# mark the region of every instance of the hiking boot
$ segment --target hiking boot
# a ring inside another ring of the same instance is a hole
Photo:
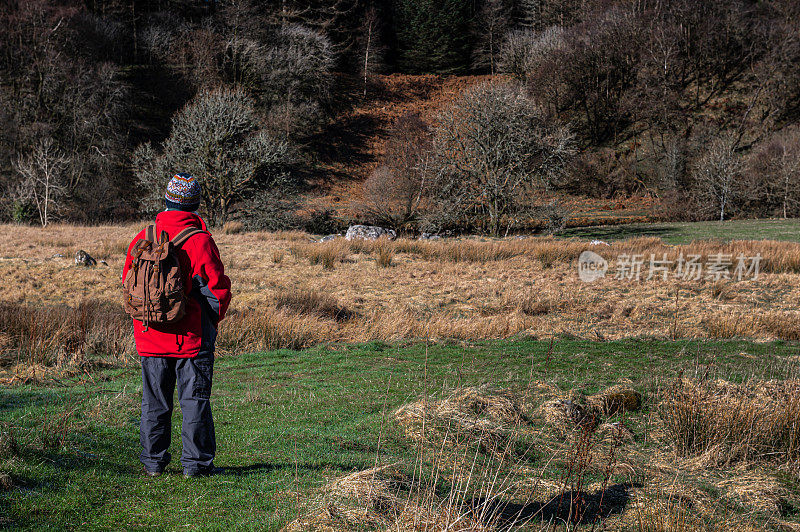
[[[151,470],[145,469],[145,473],[147,476],[152,478],[161,476],[163,472],[162,470]]]

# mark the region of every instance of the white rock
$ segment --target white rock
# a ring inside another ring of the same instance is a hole
[[[376,226],[354,225],[349,227],[345,236],[345,239],[350,240],[358,239],[369,240],[375,240],[381,237],[385,236],[392,240],[396,239],[396,231]]]
[[[93,257],[83,250],[79,250],[75,256],[75,264],[87,267],[94,266],[98,263]]]

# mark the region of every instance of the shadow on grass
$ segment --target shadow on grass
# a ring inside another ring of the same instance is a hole
[[[47,406],[52,405],[60,400],[60,396],[54,392],[50,391],[43,392],[36,392],[13,390],[4,390],[0,389],[0,411],[12,411],[16,409],[31,408]]]
[[[293,463],[270,463],[264,462],[246,465],[236,466],[225,466],[217,467],[217,475],[242,476],[246,476],[262,474],[284,469],[296,469],[304,471],[319,471],[331,469],[337,469],[343,471],[348,471],[353,469],[352,464],[347,464],[324,462],[315,464]]]
[[[642,226],[621,225],[617,226],[580,227],[567,229],[561,235],[565,237],[574,237],[584,239],[619,240],[634,237],[652,236],[659,237],[666,237],[674,235],[678,233],[678,228],[667,225],[652,225]]]
[[[246,476],[263,473],[268,473],[290,466],[285,464],[265,463],[255,463],[255,464],[236,466],[228,466],[218,467],[218,475]]]
[[[580,491],[569,491],[556,495],[547,502],[536,501],[524,504],[512,503],[500,501],[473,501],[473,505],[481,514],[490,515],[496,518],[501,530],[510,530],[531,521],[539,521],[555,523],[589,524],[601,521],[611,515],[622,513],[629,502],[631,488],[641,486],[633,483],[613,484],[604,490],[591,493]]]

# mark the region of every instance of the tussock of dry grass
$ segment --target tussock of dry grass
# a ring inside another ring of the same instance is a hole
[[[468,437],[471,441],[479,443],[486,451],[498,452],[506,441],[507,429],[525,422],[526,418],[519,399],[511,394],[502,392],[493,392],[487,387],[471,387],[455,391],[447,397],[438,401],[423,400],[410,403],[401,407],[395,412],[394,417],[404,430],[407,437],[418,442],[429,441],[433,438],[440,439],[442,430]]]
[[[224,327],[220,328],[216,346],[223,350],[233,352],[245,350],[300,349],[327,341],[335,336],[335,322],[324,322],[316,318],[300,315],[284,310],[275,310],[267,306],[266,308],[243,311],[232,310],[226,318]]]
[[[658,449],[648,449],[646,462],[641,461],[633,433],[620,422],[603,423],[587,431],[561,407],[551,413],[573,430],[566,432],[548,430],[553,420],[545,420],[545,429],[537,429],[537,419],[542,419],[542,407],[570,398],[605,416],[624,411],[636,416],[642,406],[642,397],[626,385],[615,385],[587,398],[573,392],[564,393],[542,381],[516,393],[482,386],[456,389],[439,399],[424,398],[399,407],[393,416],[405,436],[421,449],[417,461],[424,461],[436,477],[448,480],[449,492],[434,489],[436,480],[415,478],[421,463],[405,468],[398,464],[376,467],[334,479],[321,490],[321,496],[309,511],[285,530],[350,530],[358,528],[384,530],[513,530],[522,525],[525,530],[556,530],[558,525],[572,531],[578,524],[612,530],[676,532],[686,530],[761,530],[769,518],[777,525],[786,491],[770,473],[756,469],[731,470],[729,475],[707,478],[705,470],[675,469],[689,465],[686,461],[667,463]],[[796,386],[791,381],[758,384],[752,389],[734,391],[729,383],[717,384],[729,394],[764,396]],[[610,475],[630,475],[635,481],[619,484],[608,482]],[[554,464],[563,470],[557,481],[543,472]],[[520,451],[521,443],[526,450],[536,449],[539,459],[529,460]],[[697,486],[698,481],[714,487],[718,495],[712,496]],[[746,514],[731,513],[728,505],[748,509]],[[606,478],[589,482],[584,476],[591,472]],[[402,471],[414,469],[414,477]],[[614,431],[613,437],[602,434]]]
[[[241,233],[244,229],[244,223],[237,221],[230,221],[225,223],[221,229],[222,233],[229,235],[237,234]]]
[[[323,243],[304,243],[294,244],[289,247],[290,251],[295,257],[308,259],[310,265],[316,265],[321,264],[325,270],[331,270],[335,268],[336,263],[346,260],[348,256],[349,248],[346,241],[339,239]]]
[[[308,290],[296,289],[278,293],[275,298],[275,306],[279,309],[285,309],[297,314],[314,316],[331,319],[337,321],[346,321],[353,318],[357,315],[352,311],[342,306],[330,295],[314,290]]]
[[[619,413],[637,411],[642,405],[642,395],[626,385],[614,385],[596,394],[588,396],[574,390],[564,393],[554,389],[550,389],[546,400],[541,403],[538,408],[538,415],[562,437],[575,432],[576,426],[586,430],[596,430],[603,433],[602,436],[619,437],[628,438],[630,435],[625,427],[610,423],[602,423],[604,418],[613,416]]]
[[[383,268],[391,267],[393,265],[394,251],[387,247],[380,247],[377,252],[376,263],[378,267]]]
[[[781,511],[780,503],[788,494],[786,488],[780,485],[773,475],[769,475],[762,471],[742,471],[731,478],[721,480],[715,483],[715,487],[723,494],[723,499],[735,505],[751,508],[769,514],[777,514]]]
[[[700,467],[728,466],[736,462],[767,460],[796,465],[800,457],[800,380],[752,382],[744,386],[722,381],[707,382],[681,378],[659,403],[658,412],[669,440],[678,455],[695,459]]]
[[[355,530],[419,531],[446,530],[460,532],[481,532],[494,530],[475,519],[469,512],[451,507],[431,493],[421,494],[415,491],[414,480],[403,473],[395,463],[359,471],[333,480],[322,488],[322,496],[310,512],[287,525],[283,530],[290,532],[321,531],[340,532]]]
[[[774,312],[769,311],[756,314],[748,313],[729,312],[710,316],[704,322],[709,337],[722,339],[729,338],[766,337],[787,340],[800,340],[800,312],[794,311]]]
[[[47,366],[82,368],[97,363],[97,357],[102,357],[103,363],[115,360],[120,363],[130,356],[133,350],[132,329],[129,319],[120,307],[102,303],[83,301],[74,308],[66,306],[50,307],[27,305],[0,304],[0,337],[5,360],[33,368]]]
[[[604,416],[611,416],[621,412],[634,412],[641,408],[643,399],[640,393],[625,385],[615,385],[604,390],[597,394],[587,397],[587,403],[598,405]]]
[[[756,424],[748,409],[776,412],[778,398],[798,397],[798,381],[754,381],[742,386],[720,381],[712,383],[685,380],[680,383],[684,392],[663,394],[652,419],[655,446],[641,450],[639,438],[620,421],[602,423],[589,429],[569,414],[563,403],[568,400],[594,410],[601,417],[627,412],[626,416],[639,416],[643,398],[625,383],[586,397],[576,392],[563,392],[543,381],[518,392],[481,387],[458,388],[438,399],[424,398],[399,407],[393,416],[405,436],[420,449],[416,465],[391,464],[360,471],[332,480],[321,491],[321,496],[302,517],[290,524],[285,530],[488,530],[537,530],[578,529],[578,524],[612,530],[667,532],[690,530],[722,531],[727,530],[756,531],[768,524],[789,529],[795,525],[781,520],[787,489],[778,482],[773,472],[741,461],[758,459],[758,453],[735,452],[736,464],[729,460],[720,463],[718,445],[712,470],[694,460],[676,458],[660,448],[658,434],[672,435],[670,421],[664,419],[664,412],[696,405],[719,412],[722,407],[743,417],[742,423],[756,428],[759,433],[780,433],[785,421],[764,426]],[[794,460],[787,452],[779,456],[750,440],[743,446],[736,442],[723,448],[762,449],[763,465],[777,461],[790,466]],[[725,436],[728,442],[744,433],[740,425],[711,433]],[[447,479],[450,492],[435,489],[436,478]],[[435,478],[416,477],[424,462]],[[629,483],[611,484],[610,475],[633,478]],[[572,431],[552,431],[553,423],[572,426]],[[551,411],[552,420],[542,413],[552,405],[561,404]],[[563,471],[546,474],[545,470],[554,466]],[[526,458],[530,449],[536,449],[535,459]],[[602,477],[589,482],[588,473]],[[539,430],[537,423],[543,420],[546,426]],[[732,424],[734,415],[723,418]],[[782,413],[774,419],[787,419]]]

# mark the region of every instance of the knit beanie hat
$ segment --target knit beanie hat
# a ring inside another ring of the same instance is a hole
[[[196,211],[199,207],[202,197],[202,193],[200,185],[196,179],[191,175],[187,173],[178,173],[172,177],[167,187],[165,195],[166,208],[192,212]]]

